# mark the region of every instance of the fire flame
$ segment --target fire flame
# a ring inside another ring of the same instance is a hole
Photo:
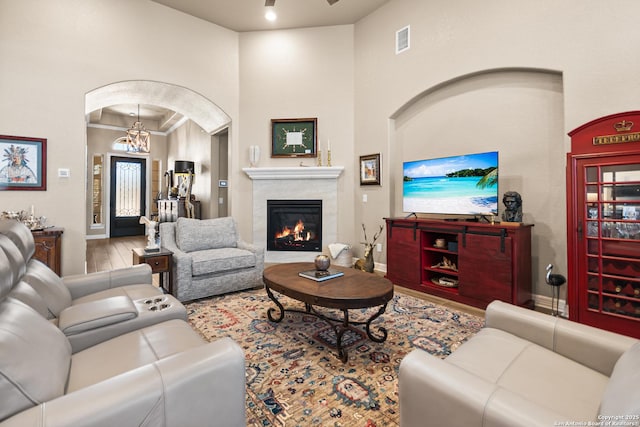
[[[296,224],[293,229],[285,226],[280,233],[276,233],[275,238],[278,239],[284,238],[289,236],[293,236],[293,241],[307,241],[311,240],[311,232],[305,232],[304,224],[301,219]]]

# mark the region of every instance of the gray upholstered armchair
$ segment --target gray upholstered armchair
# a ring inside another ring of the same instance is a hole
[[[176,222],[160,223],[160,236],[162,246],[173,251],[173,286],[174,294],[181,302],[250,288],[263,286],[262,277],[264,266],[264,249],[245,242],[240,238],[235,221],[232,217],[227,217],[204,220],[181,218]]]
[[[401,361],[399,377],[400,423],[402,427],[447,426],[521,427],[569,425],[614,425],[617,420],[639,424],[640,410],[640,341],[627,337],[494,300],[487,308],[486,313],[486,326],[482,330],[444,360],[432,356],[421,350],[414,350]]]

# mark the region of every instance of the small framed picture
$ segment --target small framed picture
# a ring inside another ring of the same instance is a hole
[[[0,160],[0,190],[35,190],[46,191],[46,156],[47,152],[46,147],[47,140],[42,138],[35,138],[0,135],[0,152],[2,156]]]
[[[300,119],[271,119],[272,146],[271,158],[282,157],[317,157],[317,118],[302,118]]]
[[[360,156],[360,185],[380,185],[381,181],[381,157],[380,153],[370,155]]]

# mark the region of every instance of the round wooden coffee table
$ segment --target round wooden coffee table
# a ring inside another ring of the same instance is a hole
[[[343,276],[319,282],[299,276],[298,273],[315,269],[313,263],[287,263],[270,266],[264,270],[263,279],[268,296],[277,305],[279,313],[275,316],[276,308],[268,308],[267,315],[271,322],[281,322],[286,311],[311,314],[327,322],[335,331],[339,358],[345,363],[348,359],[347,351],[342,347],[342,336],[351,325],[365,325],[366,334],[373,342],[384,342],[387,337],[387,330],[381,326],[377,326],[377,332],[381,335],[374,335],[371,330],[371,323],[384,313],[388,302],[393,298],[393,284],[383,277],[355,269],[336,266],[331,266],[331,269],[343,272]],[[363,322],[350,321],[348,310],[375,307],[381,306],[369,319]],[[272,291],[305,303],[305,310],[286,309],[274,295]],[[329,317],[316,311],[313,306],[332,308],[342,311],[343,319]]]

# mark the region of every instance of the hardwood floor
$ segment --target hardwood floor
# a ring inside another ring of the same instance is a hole
[[[123,237],[103,239],[87,240],[86,257],[87,261],[87,273],[109,270],[131,266],[133,260],[132,249],[136,247],[144,247],[146,243],[146,236],[133,236],[131,237]]]

